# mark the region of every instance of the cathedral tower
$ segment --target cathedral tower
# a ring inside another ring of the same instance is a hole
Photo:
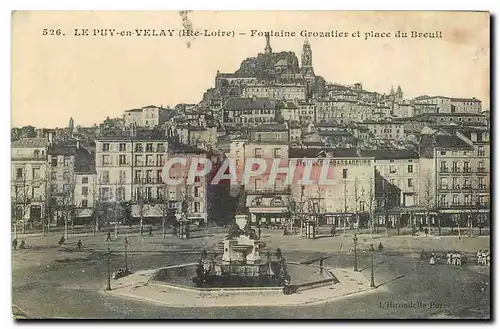
[[[308,80],[310,80],[314,79],[314,71],[312,65],[312,52],[311,47],[307,39],[304,41],[301,64],[301,72],[304,77]]]
[[[270,36],[271,35],[267,34],[264,36],[266,37],[266,41],[265,54],[272,54],[272,49],[270,43]]]

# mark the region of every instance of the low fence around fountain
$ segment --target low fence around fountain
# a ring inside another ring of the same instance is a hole
[[[284,290],[282,286],[260,286],[244,287],[197,287],[191,282],[191,278],[195,275],[195,270],[198,263],[185,263],[187,264],[171,265],[158,269],[149,281],[155,283],[179,289],[184,289],[201,292],[250,292],[254,291],[265,292],[280,293]],[[294,273],[299,282],[290,286],[293,292],[302,291],[339,283],[339,281],[329,269],[315,265],[306,265],[293,262],[287,262],[287,268],[292,269],[292,282],[294,279],[293,275]],[[307,277],[303,278],[301,277],[297,278],[297,269],[302,268],[309,270],[318,268],[319,272],[314,274],[318,277],[318,273],[325,278],[316,278],[316,280],[309,281],[306,273],[302,273]]]

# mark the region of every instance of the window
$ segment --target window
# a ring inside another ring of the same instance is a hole
[[[148,183],[152,183],[152,170],[147,170],[146,173],[146,182]]]
[[[162,175],[162,170],[157,170],[157,176],[156,174],[157,183],[161,183],[163,182]]]
[[[466,205],[470,205],[472,204],[472,200],[471,195],[467,194],[464,197],[465,206]]]
[[[158,163],[155,165],[159,166],[163,166],[164,165],[163,158],[163,154],[158,154],[157,157],[156,162]]]
[[[195,176],[194,182],[197,183],[201,182],[201,177],[199,176]]]
[[[455,194],[454,196],[453,194],[453,202],[452,200],[453,205],[458,205],[459,203],[459,196]]]
[[[262,148],[256,148],[254,152],[255,158],[262,158],[263,154],[263,152]]]
[[[33,179],[36,179],[40,178],[40,168],[34,168],[33,167],[32,172]]]
[[[124,184],[126,181],[126,171],[122,170],[121,170],[119,174],[119,182],[120,184]]]
[[[413,187],[413,180],[414,179],[410,178],[408,180],[408,187]]]
[[[194,213],[198,213],[200,212],[200,208],[201,208],[200,202],[194,202]]]
[[[82,184],[88,184],[88,177],[82,177]]]
[[[102,162],[103,166],[107,166],[111,164],[110,160],[110,156],[108,155],[103,155],[102,158]]]
[[[471,170],[470,166],[469,168],[469,163],[468,161],[464,161],[464,172],[470,172]]]
[[[163,144],[164,143],[158,143],[157,146],[157,152],[165,152],[165,148]]]
[[[408,173],[413,173],[413,165],[408,165]]]
[[[17,168],[16,171],[16,178],[23,178],[23,169],[21,168]]]
[[[58,163],[57,158],[52,158],[51,161],[51,166],[53,167],[57,167]]]
[[[120,166],[125,165],[126,165],[126,155],[119,155],[119,164]]]
[[[102,183],[105,184],[109,184],[109,171],[103,171],[102,174]]]
[[[442,189],[446,189],[448,188],[448,184],[447,179],[446,177],[441,177],[440,182],[440,188]]]
[[[482,146],[478,146],[478,156],[483,156],[485,155],[484,146],[480,145]]]
[[[396,173],[397,172],[397,168],[394,166],[390,166],[389,170],[391,174],[392,173]]]
[[[141,166],[143,165],[142,160],[142,156],[140,155],[135,155],[135,166]]]
[[[440,151],[440,154],[444,156],[445,154],[446,156],[446,151]]]
[[[470,179],[469,177],[465,177],[464,180],[464,188],[471,188],[471,184]]]
[[[176,191],[174,190],[169,190],[169,199],[171,200],[175,200],[176,198]]]
[[[452,166],[452,170],[453,172],[457,172],[459,171],[458,162],[459,161],[453,161]]]
[[[195,186],[194,191],[194,195],[195,197],[199,197],[201,196],[200,189],[201,191],[201,187],[199,186]]]
[[[134,183],[140,183],[141,177],[141,172],[140,170],[136,170],[135,173],[134,179]]]
[[[277,158],[281,158],[282,154],[281,149],[279,148],[275,148],[274,151],[274,157]]]
[[[481,189],[485,189],[484,178],[485,177],[479,177],[478,180],[478,188]]]
[[[146,198],[147,200],[151,200],[153,198],[152,191],[152,187],[146,187]]]
[[[124,143],[120,143],[119,146],[119,151],[126,151],[126,144]]]
[[[453,177],[452,182],[452,186],[454,189],[458,189],[460,188],[459,184],[458,179],[457,177]]]
[[[146,146],[146,152],[153,152],[153,144],[151,143],[147,143]]]
[[[135,145],[135,152],[142,152],[143,148],[142,149],[142,144],[139,143]]]
[[[101,200],[104,201],[109,201],[111,198],[111,193],[110,188],[106,187],[102,187],[101,190]]]
[[[447,172],[448,170],[447,166],[447,162],[445,161],[441,161],[440,168],[441,172]]]
[[[81,207],[83,208],[87,208],[88,206],[88,201],[84,199],[84,200],[81,201]]]
[[[55,172],[51,172],[51,178],[52,180],[56,180],[57,178],[57,173]]]
[[[103,143],[102,146],[102,151],[105,152],[109,152],[110,148],[110,144],[108,143]]]
[[[87,196],[88,194],[88,187],[82,187],[82,193],[81,191],[82,195]]]

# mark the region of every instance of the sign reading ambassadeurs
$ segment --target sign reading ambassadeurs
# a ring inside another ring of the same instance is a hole
[[[179,157],[169,158],[163,170],[163,178],[166,185],[192,184],[200,180],[210,180],[209,183],[215,185],[227,182],[233,185],[244,185],[253,184],[257,179],[261,185],[275,186],[279,184],[320,185],[333,185],[341,183],[342,179],[347,179],[347,168],[358,165],[370,165],[370,159],[334,159],[312,158],[295,159],[259,158],[249,158],[244,161],[239,161],[235,158],[227,158],[215,167],[210,159],[199,157],[195,158]]]

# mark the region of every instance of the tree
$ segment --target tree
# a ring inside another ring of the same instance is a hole
[[[310,216],[314,218],[316,224],[318,227],[319,222],[319,218],[321,214],[322,210],[321,204],[323,199],[323,189],[318,185],[316,193],[316,197],[309,198],[307,205]]]
[[[31,202],[30,195],[30,187],[27,180],[26,172],[26,168],[22,168],[22,176],[17,176],[13,181],[11,185],[12,189],[11,208],[11,213],[14,218],[14,235],[17,240],[17,232],[19,221],[23,220],[23,234],[25,233],[26,227],[26,222],[25,217],[28,211]]]
[[[360,220],[359,215],[361,195],[362,191],[360,191],[359,184],[359,178],[357,177],[355,177],[353,186],[354,202],[354,206],[356,222],[358,225],[358,230],[359,228],[359,222]]]
[[[423,177],[423,187],[422,192],[423,194],[420,199],[420,204],[424,207],[425,211],[425,216],[428,226],[429,234],[430,232],[430,214],[435,206],[434,196],[435,194],[434,189],[434,185],[431,177],[432,173],[429,170]],[[441,235],[441,225],[439,215],[438,218],[438,234]]]
[[[143,186],[141,185],[142,186],[136,187],[135,204],[136,204],[140,222],[139,223],[140,234],[143,235],[143,222],[144,216],[149,206],[147,202],[145,194],[143,190]]]
[[[71,226],[73,232],[74,222],[75,209],[74,194],[76,185],[75,176],[74,174],[68,177],[63,187],[62,195],[57,198],[57,209],[62,213],[64,221],[64,236],[66,241],[68,238],[68,222],[71,218]]]
[[[366,193],[368,197],[368,208],[370,220],[370,232],[371,236],[373,235],[374,227],[375,207],[375,193],[374,191],[375,187],[373,179],[370,178],[369,183],[369,189],[367,193]],[[365,194],[365,190],[363,186],[362,191],[362,195],[364,196]]]
[[[161,188],[161,193],[158,197],[158,201],[159,203],[157,205],[160,211],[162,218],[162,234],[163,238],[166,238],[166,223],[170,208],[169,207],[169,202],[167,196],[167,194],[168,188],[166,184],[163,184]]]
[[[102,182],[101,178],[96,176],[92,184],[92,191],[93,199],[91,211],[91,217],[93,220],[93,236],[95,236],[97,231],[99,230],[100,214],[101,206],[102,202],[101,197],[101,190]]]

